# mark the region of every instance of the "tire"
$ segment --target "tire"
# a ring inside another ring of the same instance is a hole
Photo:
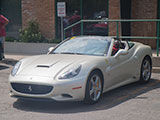
[[[85,97],[84,102],[88,104],[94,104],[98,102],[102,94],[103,88],[103,80],[102,76],[99,71],[95,71],[91,72],[91,73],[88,78],[86,86]]]
[[[151,60],[147,57],[146,56],[143,60],[142,65],[141,63],[141,68],[140,79],[140,83],[148,83],[149,82],[151,77],[152,67]]]

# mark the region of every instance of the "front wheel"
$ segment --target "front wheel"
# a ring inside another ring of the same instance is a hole
[[[146,57],[145,59],[144,57],[144,59],[141,66],[141,71],[140,82],[143,83],[148,83],[150,81],[152,68],[151,60],[150,59]]]
[[[94,104],[98,102],[101,96],[103,88],[102,78],[102,74],[101,76],[100,72],[96,71],[93,71],[89,76],[87,81],[86,90],[84,102],[88,104]]]

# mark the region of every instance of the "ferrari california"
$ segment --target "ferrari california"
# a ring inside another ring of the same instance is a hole
[[[118,87],[134,82],[138,81],[141,83],[146,83],[150,81],[151,74],[152,68],[152,58],[151,47],[148,46],[141,43],[135,42],[118,40],[110,37],[92,36],[80,36],[76,37],[73,37],[65,40],[59,44],[54,48],[50,48],[47,54],[28,57],[21,60],[14,66],[9,77],[10,96],[19,98],[20,99],[47,99],[59,101],[83,101],[87,103],[92,104],[98,102],[101,97],[103,93]]]

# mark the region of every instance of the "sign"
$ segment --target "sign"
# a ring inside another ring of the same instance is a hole
[[[57,13],[58,17],[65,17],[66,15],[66,6],[65,2],[58,2],[57,5]]]

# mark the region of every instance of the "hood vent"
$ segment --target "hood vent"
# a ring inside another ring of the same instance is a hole
[[[45,68],[49,68],[56,64],[57,63],[59,62],[56,62],[50,65],[48,64],[49,65],[45,64],[38,65],[35,67]]]

